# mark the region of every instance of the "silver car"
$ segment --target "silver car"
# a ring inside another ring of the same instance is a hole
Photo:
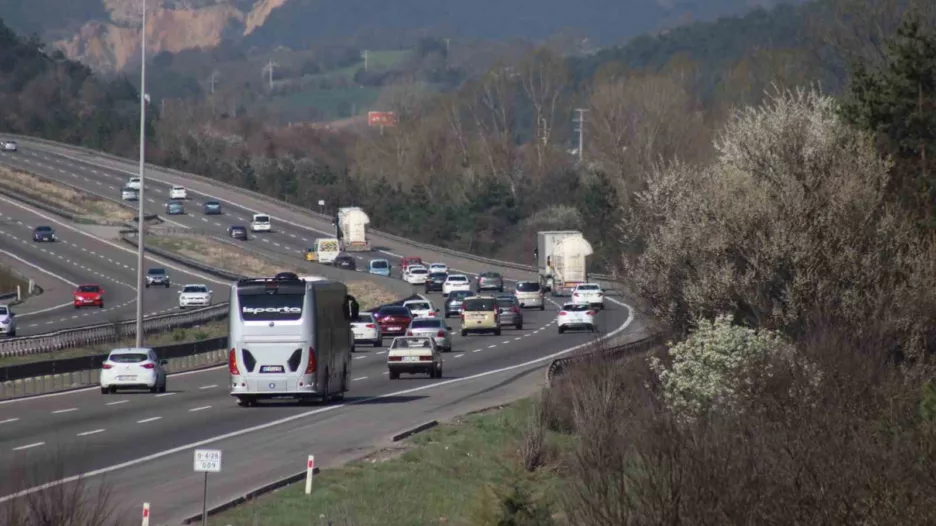
[[[444,315],[447,319],[450,316],[459,316],[462,312],[463,299],[474,295],[474,293],[470,291],[458,290],[460,291],[452,291],[446,298]]]
[[[8,305],[0,305],[0,334],[4,334],[13,338],[16,334],[16,319],[14,314]]]
[[[452,340],[451,329],[444,320],[436,318],[422,317],[413,319],[407,329],[406,336],[429,337],[434,339],[437,347],[444,352],[452,352]]]
[[[504,292],[504,281],[502,276],[496,272],[483,272],[477,278],[477,283],[476,287],[478,292],[489,291],[493,291]]]
[[[498,310],[499,326],[513,326],[519,330],[523,328],[523,314],[519,303],[514,295],[510,294],[497,294],[495,298]]]

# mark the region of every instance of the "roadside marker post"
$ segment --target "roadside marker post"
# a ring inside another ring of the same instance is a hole
[[[311,494],[312,486],[314,471],[314,455],[309,455],[307,463],[307,472],[305,490],[305,494],[307,495]]]
[[[149,526],[150,508],[150,503],[143,503],[142,516],[142,526]]]
[[[204,485],[203,502],[202,525],[207,526],[207,503],[208,473],[220,473],[221,469],[222,451],[218,450],[196,449],[194,453],[194,472],[204,472]]]

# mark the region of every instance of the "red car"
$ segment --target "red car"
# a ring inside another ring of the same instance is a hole
[[[383,336],[403,336],[413,318],[412,314],[408,308],[401,306],[384,306],[374,313],[374,318],[380,326]]]
[[[93,284],[88,284],[86,285],[79,285],[73,293],[74,302],[74,306],[76,309],[88,306],[96,306],[100,308],[104,308],[104,301],[103,299],[104,291],[99,285]]]
[[[419,257],[404,257],[401,261],[401,271],[405,271],[408,266],[413,265],[423,265],[422,259]]]

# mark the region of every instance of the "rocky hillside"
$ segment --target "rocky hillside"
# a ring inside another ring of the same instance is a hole
[[[427,31],[453,37],[480,38],[542,38],[564,30],[604,43],[618,42],[634,35],[682,23],[738,13],[784,0],[713,0],[701,3],[688,0],[416,0],[197,0],[148,0],[147,40],[149,53],[215,47],[223,38],[243,41],[247,46],[305,48],[328,39],[364,39],[367,46],[397,45],[408,36]],[[71,58],[80,60],[99,71],[119,70],[138,61],[140,34],[140,0],[0,0],[0,14],[10,26],[21,32],[36,33],[55,44]]]

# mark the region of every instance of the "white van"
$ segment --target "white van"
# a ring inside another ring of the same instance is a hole
[[[333,264],[340,252],[340,245],[337,238],[316,238],[312,248],[316,256],[316,260],[321,263],[326,264]]]
[[[258,232],[262,231],[269,232],[271,231],[271,221],[269,216],[264,214],[254,214],[253,219],[251,223],[251,230],[254,232]]]

